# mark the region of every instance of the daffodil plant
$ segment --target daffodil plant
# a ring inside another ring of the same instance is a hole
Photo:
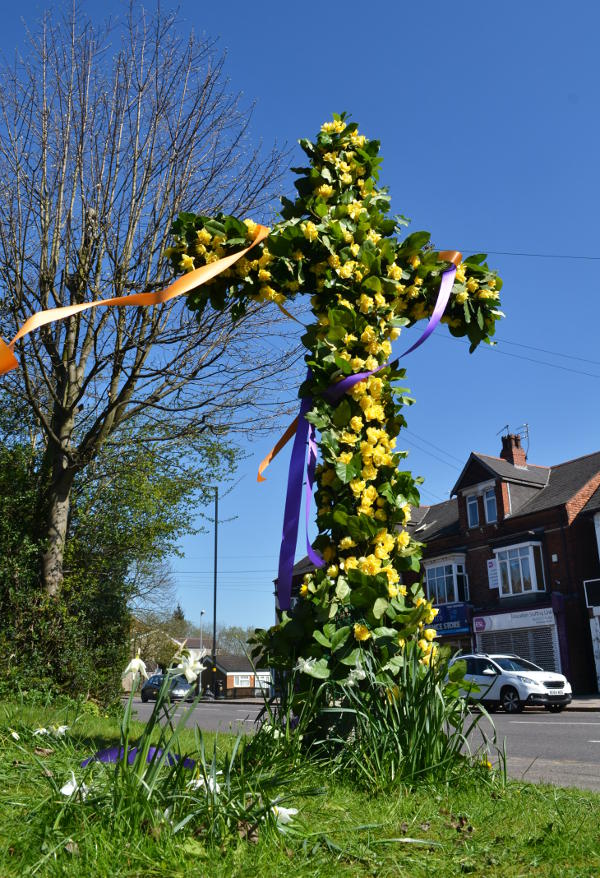
[[[300,397],[311,396],[312,406],[306,417],[318,430],[321,461],[316,470],[317,536],[313,546],[327,563],[305,576],[297,605],[272,629],[256,633],[258,645],[275,667],[295,668],[314,678],[362,685],[365,653],[384,678],[396,676],[403,664],[404,647],[409,640],[418,644],[423,665],[429,664],[435,653],[434,609],[420,586],[403,584],[403,574],[420,572],[421,545],[409,535],[410,507],[419,503],[418,482],[402,465],[407,454],[397,444],[404,423],[403,408],[413,402],[401,385],[406,373],[392,359],[392,344],[403,328],[428,319],[434,310],[442,273],[451,266],[431,244],[427,231],[401,236],[407,220],[390,216],[390,195],[379,185],[379,143],[360,134],[356,125],[342,113],[323,125],[315,141],[299,141],[309,164],[296,169],[296,200],[282,199],[281,218],[264,241],[232,267],[188,296],[187,305],[199,315],[208,304],[238,319],[252,303],[272,302],[281,306],[299,296],[310,296],[313,319],[302,337],[310,376],[300,389]],[[458,264],[452,296],[442,321],[453,336],[468,336],[472,350],[492,336],[499,317],[500,278],[486,266],[484,255],[475,255]],[[220,214],[214,217],[185,213],[174,224],[174,244],[169,253],[175,272],[192,270],[243,248],[255,237],[256,223]],[[353,386],[339,401],[331,402],[326,390],[348,375],[379,370]]]

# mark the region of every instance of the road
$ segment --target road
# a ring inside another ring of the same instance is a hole
[[[509,715],[499,712],[493,716],[498,748],[506,744],[508,773],[511,777],[531,781],[542,781],[561,786],[574,786],[600,791],[600,713],[567,711],[560,714],[550,714],[542,710],[530,710],[518,715]],[[202,702],[192,712],[189,723],[211,731],[254,731],[254,722],[261,708],[260,704],[239,704],[235,702]],[[134,706],[140,720],[148,719],[153,706],[135,699]],[[482,719],[481,729],[489,739],[493,736],[493,730],[488,720]],[[472,746],[482,742],[478,732],[472,739]],[[490,750],[493,755],[494,749],[491,744]],[[184,708],[178,707],[178,714]]]
[[[188,721],[188,725],[196,725],[206,731],[232,731],[236,733],[241,729],[251,732],[255,729],[254,722],[262,707],[262,703],[252,704],[237,703],[233,701],[207,701],[199,704],[195,707]],[[134,700],[133,708],[137,713],[137,718],[142,721],[147,720],[153,710],[154,702],[142,703],[137,696]],[[181,715],[190,705],[178,705],[176,716]]]
[[[575,786],[600,791],[600,713],[567,711],[559,714],[549,714],[542,710],[530,710],[517,715],[509,715],[499,712],[493,716],[497,739],[497,746],[501,748],[505,740],[506,744],[508,774],[512,777],[532,781],[542,781],[561,786]],[[488,720],[482,720],[481,729],[490,737],[492,730]]]

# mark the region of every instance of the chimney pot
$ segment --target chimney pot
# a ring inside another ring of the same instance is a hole
[[[509,434],[502,437],[502,449],[500,453],[500,457],[515,466],[522,467],[526,467],[527,463],[527,459],[524,451],[521,445],[521,438],[519,434]]]

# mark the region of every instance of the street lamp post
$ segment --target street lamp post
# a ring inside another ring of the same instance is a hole
[[[206,611],[202,609],[200,612],[200,651],[202,654],[203,646],[203,617]]]
[[[214,576],[213,599],[213,631],[212,654],[213,696],[217,697],[216,653],[216,624],[217,602],[217,571],[218,549],[218,486],[215,486],[215,515],[214,538]]]

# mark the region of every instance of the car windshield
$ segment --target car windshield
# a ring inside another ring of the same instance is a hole
[[[148,681],[148,684],[155,685],[159,685],[162,681],[162,676],[160,675],[152,675]]]
[[[536,665],[524,659],[515,657],[500,657],[494,656],[493,659],[504,671],[542,671],[543,669]]]
[[[184,676],[179,676],[174,678],[171,684],[171,688],[190,688],[190,685]]]

